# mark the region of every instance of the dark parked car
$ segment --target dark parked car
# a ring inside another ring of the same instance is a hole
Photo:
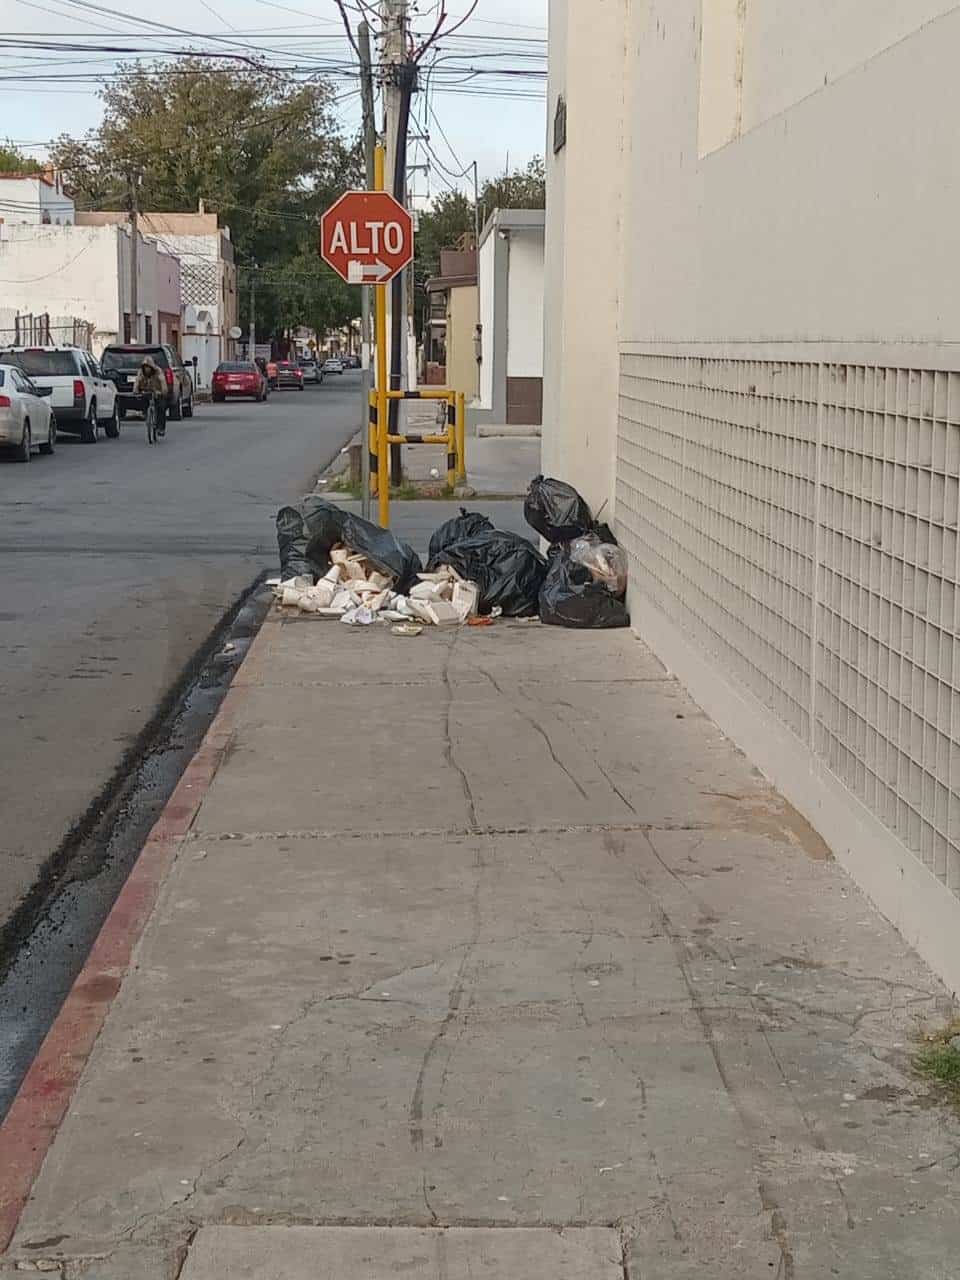
[[[125,414],[126,410],[139,408],[139,403],[132,393],[137,373],[146,357],[150,357],[164,376],[168,389],[167,407],[169,416],[174,420],[194,417],[194,385],[191,371],[174,348],[165,344],[119,344],[106,347],[101,358],[102,371],[115,382],[119,396],[121,415]]]
[[[226,361],[217,366],[212,378],[212,400],[219,403],[230,397],[248,397],[258,401],[265,401],[269,393],[268,381],[253,361]]]
[[[277,388],[292,387],[304,391],[304,379],[303,372],[295,361],[287,360],[277,360],[277,377],[276,384]]]

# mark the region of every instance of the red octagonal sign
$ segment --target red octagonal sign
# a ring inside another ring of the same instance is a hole
[[[410,214],[391,194],[380,191],[352,191],[344,194],[323,215],[321,221],[320,255],[348,284],[385,284],[401,271],[413,258],[413,226]]]

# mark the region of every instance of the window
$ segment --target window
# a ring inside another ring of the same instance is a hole
[[[0,352],[0,363],[15,365],[29,376],[43,377],[50,376],[73,376],[79,371],[76,354],[69,350],[62,351],[37,349],[16,352],[12,351]]]
[[[147,343],[153,342],[153,334],[152,315],[146,314],[144,320],[144,326],[145,330],[144,334],[144,338]]]
[[[129,313],[124,313],[123,320],[123,342],[126,344],[130,343],[132,339],[132,335],[131,318]]]

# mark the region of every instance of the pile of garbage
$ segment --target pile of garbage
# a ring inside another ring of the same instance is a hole
[[[609,629],[629,626],[630,620],[625,601],[628,571],[627,557],[609,527],[596,521],[586,502],[573,487],[561,481],[538,476],[531,483],[524,504],[525,519],[550,545],[545,576],[539,593],[538,608],[540,619],[544,624],[581,629]]]
[[[538,618],[546,624],[574,628],[612,628],[630,625],[626,608],[627,560],[609,527],[596,521],[581,494],[564,482],[539,476],[531,483],[524,505],[525,519],[550,545],[546,559],[527,538],[495,528],[488,516],[461,508],[460,514],[441,525],[431,537],[426,568],[415,551],[394,535],[318,496],[305,497],[298,505],[281,508],[276,518],[281,572],[274,591],[282,608],[337,619],[348,625],[364,626],[385,620],[400,634],[418,634],[423,625],[451,627],[486,618]]]
[[[426,570],[414,550],[391,534],[321,498],[307,497],[296,507],[284,507],[276,515],[281,573],[274,590],[281,607],[338,619],[348,625],[369,625],[382,620],[399,626],[458,626],[476,617],[529,617],[537,615],[540,589],[546,574],[546,561],[527,539],[495,529],[488,517],[461,509],[461,515],[444,523],[432,536]],[[408,628],[398,634],[417,634]]]

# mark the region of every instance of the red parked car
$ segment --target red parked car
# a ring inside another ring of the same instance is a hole
[[[212,399],[216,402],[222,402],[229,397],[249,397],[259,402],[265,401],[269,393],[269,384],[254,361],[227,361],[218,365],[212,377]]]

